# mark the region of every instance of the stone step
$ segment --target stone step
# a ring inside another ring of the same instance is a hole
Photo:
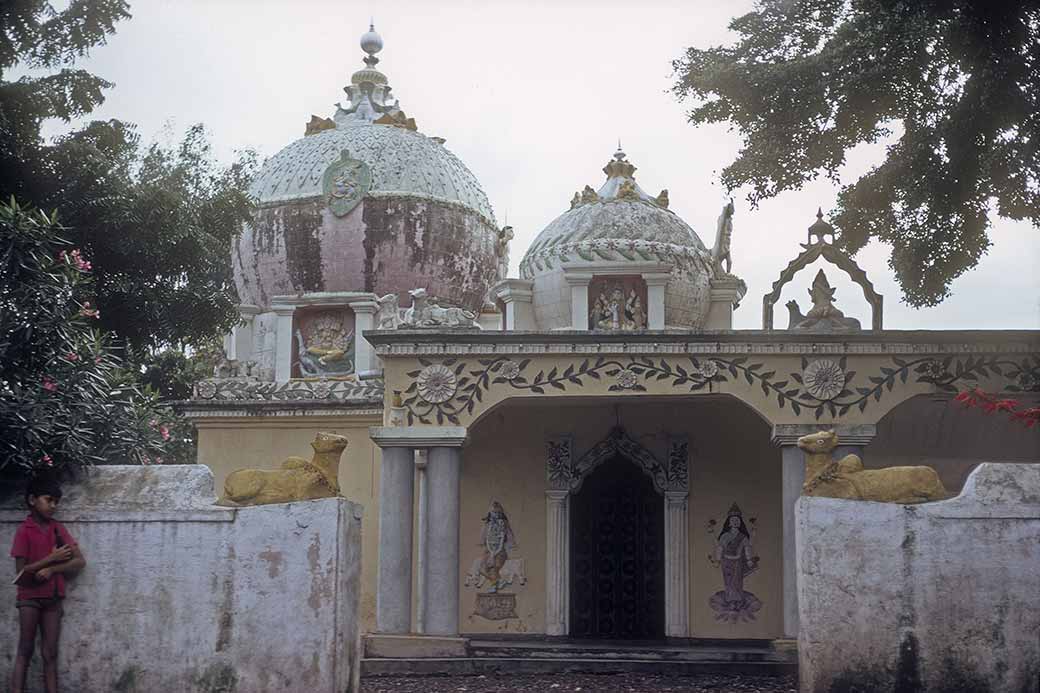
[[[764,676],[794,675],[797,671],[797,663],[793,661],[747,661],[727,659],[703,660],[620,658],[581,658],[567,659],[556,657],[485,657],[391,659],[387,658],[366,658],[361,660],[361,676],[366,677],[392,676],[515,674],[589,673],[596,674],[627,673],[649,673],[675,675],[720,674],[752,674]]]
[[[664,644],[577,643],[527,641],[519,642],[488,640],[469,640],[469,653],[475,657],[559,659],[632,660],[655,661],[728,662],[793,662],[797,660],[797,652],[795,648],[784,643],[774,644],[767,641],[753,644],[733,644],[727,643],[697,644],[688,646]]]

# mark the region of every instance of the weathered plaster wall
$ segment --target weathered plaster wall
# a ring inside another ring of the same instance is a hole
[[[231,418],[198,422],[198,462],[209,467],[213,473],[217,491],[222,490],[225,477],[234,469],[247,468],[275,469],[289,456],[311,457],[312,451],[310,444],[319,431],[346,436],[350,442],[343,453],[339,469],[339,482],[342,494],[364,507],[367,520],[362,529],[362,543],[365,560],[362,565],[362,583],[359,613],[363,631],[372,631],[375,626],[375,586],[378,545],[378,489],[380,452],[368,436],[368,427],[382,423],[379,414],[353,417]]]
[[[913,506],[802,497],[797,504],[797,550],[800,623],[799,652],[802,693],[854,690],[907,691],[1037,692],[1040,685],[1040,464],[986,464],[975,470],[958,497],[942,502]]]
[[[473,615],[477,590],[460,584],[460,624],[464,633],[495,632],[545,632],[546,484],[545,439],[566,432],[574,435],[574,450],[579,456],[606,436],[619,419],[626,432],[660,459],[665,457],[667,434],[687,434],[690,439],[690,616],[693,637],[730,638],[774,638],[782,635],[782,609],[780,537],[780,452],[770,444],[770,427],[749,409],[726,397],[700,400],[688,399],[623,401],[616,412],[612,403],[566,400],[537,403],[511,403],[491,413],[470,429],[471,441],[463,450],[460,533],[461,581],[481,554],[480,529],[492,498],[503,504],[519,543],[509,556],[524,559],[528,584],[516,590],[518,619],[496,621]],[[753,542],[761,567],[745,580],[745,588],[763,602],[753,620],[721,621],[709,604],[710,596],[723,588],[720,570],[707,559],[714,552],[718,529],[708,530],[709,520],[722,521],[732,503],[738,503],[747,519],[756,518]]]
[[[343,218],[334,216],[319,198],[265,207],[258,212],[254,225],[245,227],[232,250],[232,264],[240,301],[266,308],[273,296],[315,291],[362,291],[380,293],[399,292],[402,306],[409,306],[406,291],[423,286],[433,295],[472,310],[478,310],[496,273],[496,230],[479,215],[458,205],[403,196],[367,198]]]
[[[58,516],[80,544],[89,563],[68,585],[59,662],[64,690],[139,693],[154,691],[254,693],[304,689],[332,693],[357,690],[361,506],[341,498],[234,510],[214,507],[212,477],[203,465],[153,467],[111,467],[98,469],[79,489],[71,488]],[[10,614],[0,622],[0,661],[7,681],[17,646],[17,620]],[[0,509],[0,543],[8,547],[25,512]],[[15,588],[5,579],[0,582],[0,602],[11,605],[15,599]],[[32,672],[30,691],[39,691],[39,671]]]

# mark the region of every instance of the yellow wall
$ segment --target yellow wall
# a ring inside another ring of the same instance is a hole
[[[691,625],[693,637],[730,638],[769,638],[782,636],[780,481],[780,451],[770,444],[770,427],[751,410],[729,398],[669,399],[633,400],[627,397],[615,413],[614,404],[556,400],[502,406],[481,420],[470,430],[470,443],[463,450],[460,531],[461,560],[460,583],[476,558],[481,557],[480,529],[492,498],[502,503],[516,535],[517,545],[509,557],[525,559],[528,585],[507,590],[517,594],[517,619],[493,621],[474,615],[476,589],[460,584],[460,624],[464,633],[495,632],[544,632],[546,531],[545,488],[545,438],[566,433],[574,435],[574,453],[579,457],[608,434],[618,419],[630,436],[663,460],[667,435],[686,433],[690,439],[690,525]],[[760,569],[745,580],[745,588],[764,602],[754,621],[734,624],[717,622],[707,599],[722,587],[721,573],[706,557],[713,552],[718,531],[710,535],[706,529],[709,518],[722,522],[731,503],[739,503],[746,520],[755,517],[757,529],[752,541],[761,559]]]
[[[342,457],[339,472],[339,483],[344,496],[365,506],[362,524],[362,574],[361,627],[368,632],[375,627],[375,583],[377,566],[379,451],[369,438],[368,427],[381,424],[381,415],[352,417],[248,418],[220,419],[198,422],[198,462],[209,466],[213,472],[218,496],[228,473],[239,468],[276,468],[288,456],[311,457],[310,443],[318,432],[331,432],[348,437],[349,445]]]

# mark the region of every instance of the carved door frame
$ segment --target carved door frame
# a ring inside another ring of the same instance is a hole
[[[569,634],[570,594],[570,497],[579,490],[586,476],[606,460],[619,455],[634,463],[652,480],[654,488],[664,499],[665,633],[667,637],[689,637],[689,529],[688,507],[689,485],[689,447],[687,436],[669,436],[667,460],[663,463],[618,426],[577,460],[573,456],[573,438],[568,435],[551,437],[546,444],[546,543],[547,551],[546,574],[546,635],[565,636]]]

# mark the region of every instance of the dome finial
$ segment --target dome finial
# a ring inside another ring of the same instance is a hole
[[[620,137],[618,139],[618,145],[617,150],[614,155],[614,159],[618,161],[622,161],[625,159],[626,155],[622,148]]]
[[[383,49],[383,41],[381,36],[374,30],[374,18],[370,23],[369,31],[363,34],[360,39],[360,46],[364,52],[368,54],[363,60],[368,67],[373,68],[380,60],[374,56]]]

